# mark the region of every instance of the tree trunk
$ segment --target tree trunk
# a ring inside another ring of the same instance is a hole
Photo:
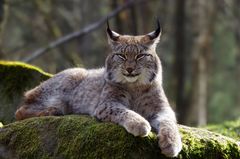
[[[210,67],[211,47],[214,25],[215,11],[216,13],[214,2],[215,1],[201,0],[194,1],[194,6],[192,11],[195,12],[195,17],[192,19],[194,31],[193,30],[193,35],[196,35],[193,46],[192,53],[192,91],[191,96],[192,94],[191,106],[192,110],[191,117],[194,123],[198,125],[205,125],[207,122],[207,110],[208,76],[208,72]]]
[[[239,46],[240,42],[240,29],[239,31],[240,25],[240,13],[239,9],[240,5],[240,1],[238,0],[234,0],[233,6],[234,8],[233,7],[235,17],[234,22],[235,22],[234,25],[235,38],[236,44],[236,52],[237,50],[236,59],[236,66],[237,64],[236,71],[237,81],[240,81],[240,44]],[[240,108],[240,93],[239,91],[235,93],[237,93],[237,104]]]
[[[139,29],[138,31],[143,34],[147,33],[151,31],[151,29],[149,29],[149,25],[150,24],[152,24],[152,25],[150,25],[152,29],[153,27],[153,25],[152,23],[154,23],[151,20],[151,18],[149,18],[149,15],[155,14],[152,11],[152,9],[149,3],[144,3],[140,5],[139,5],[137,10],[138,12],[139,17],[138,20],[140,26],[142,26],[137,29]],[[160,22],[161,24],[161,21]]]
[[[175,74],[174,88],[176,88],[176,106],[178,115],[178,119],[179,123],[184,124],[186,123],[186,115],[188,111],[188,106],[185,101],[186,101],[185,96],[185,86],[186,68],[186,64],[185,39],[185,0],[178,0],[176,6],[175,29],[176,27],[175,33],[176,37],[175,48],[175,57],[174,76]]]
[[[4,8],[5,0],[0,0],[0,24],[2,24],[4,17]],[[0,25],[0,33],[2,30],[2,25]]]
[[[4,55],[4,53],[2,49],[2,39],[4,26],[6,18],[7,18],[6,13],[7,7],[6,0],[0,0],[0,60]]]
[[[238,25],[238,31],[237,29],[238,33],[239,34],[236,34],[237,51],[236,60],[237,68],[236,66],[237,81],[240,81],[240,44],[239,46],[240,42],[240,36],[239,29],[240,25]],[[237,93],[237,104],[240,108],[240,93],[239,91],[235,92]]]

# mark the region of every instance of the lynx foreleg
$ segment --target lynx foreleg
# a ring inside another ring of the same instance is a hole
[[[133,111],[128,109],[119,103],[115,102],[107,102],[98,106],[94,114],[99,120],[104,121],[108,121],[116,123],[124,127],[127,131],[135,136],[147,136],[151,130],[151,126],[150,126],[149,122],[140,115],[137,113]]]
[[[180,151],[181,151],[182,147],[181,137],[177,126],[176,121],[175,115],[172,109],[168,106],[166,106],[158,113],[152,118],[150,122],[152,127],[157,131],[159,140],[159,145],[161,149],[162,153],[169,157],[173,157],[177,156]]]

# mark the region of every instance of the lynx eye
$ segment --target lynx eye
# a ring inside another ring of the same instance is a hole
[[[123,54],[114,54],[117,56],[121,59],[125,61],[126,60],[126,56]]]
[[[139,54],[134,58],[137,60],[139,60],[147,56],[150,56],[150,54]]]

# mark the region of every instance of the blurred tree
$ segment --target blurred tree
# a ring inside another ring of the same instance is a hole
[[[151,18],[153,18],[148,15],[152,15],[151,10],[152,12],[152,8],[149,3],[145,3],[145,4],[137,6],[138,8],[138,13],[137,13],[139,18],[137,19],[139,19],[138,22],[139,22],[138,25],[142,26],[138,28],[139,30],[139,32],[143,33],[141,34],[148,33],[149,31],[149,24],[151,24],[152,23]]]
[[[120,33],[123,33],[123,27],[122,20],[120,14],[118,14],[117,16],[116,14],[115,21],[116,29],[115,30]],[[116,8],[120,5],[122,5],[120,4],[123,3],[118,0],[113,0],[115,1],[110,0],[111,10],[117,9]]]
[[[183,123],[182,124],[186,123],[186,118],[189,111],[189,106],[187,102],[186,101],[186,90],[185,86],[186,78],[186,66],[187,68],[186,57],[187,59],[185,48],[185,33],[186,35],[185,28],[186,21],[185,12],[185,0],[178,0],[176,3],[176,10],[175,12],[176,16],[174,20],[175,24],[175,46],[174,73],[175,77],[174,78],[174,87],[176,90],[176,105],[178,116],[179,123]]]
[[[7,8],[7,4],[6,0],[0,0],[0,59],[3,58],[4,50],[3,52],[2,41],[2,31],[3,33],[5,23],[7,19],[7,11],[8,13]]]
[[[240,5],[240,1],[238,0],[234,0],[233,7],[234,5],[233,12],[234,10],[235,19],[234,24],[234,28],[236,44],[236,53],[237,51],[236,58],[236,65],[237,65],[236,69],[237,81],[240,81],[240,28],[239,30],[240,26],[240,9],[239,11]],[[240,107],[240,93],[239,91],[235,93],[237,93],[237,106]]]
[[[138,23],[138,19],[137,16],[138,18],[136,11],[136,6],[134,5],[132,5],[130,9],[130,16],[129,20],[131,25],[130,24],[131,28],[131,34],[134,35],[138,35],[138,25],[139,27]],[[128,1],[130,0],[126,0]]]
[[[201,0],[197,0],[193,2],[191,10],[193,14],[192,19],[193,34],[195,37],[193,38],[192,59],[192,83],[191,90],[192,88],[191,96],[192,94],[191,105],[192,112],[191,115],[191,122],[195,122],[198,125],[205,125],[207,122],[207,107],[208,87],[209,71],[211,67],[210,63],[210,59],[212,52],[212,39],[214,32],[215,21],[216,15],[216,6],[215,1]]]
[[[45,26],[46,26],[47,30],[48,39],[50,39],[51,40],[60,38],[62,36],[62,32],[60,28],[56,23],[53,17],[53,13],[54,9],[53,6],[53,2],[50,0],[43,1],[39,0],[36,0],[35,3],[34,3],[37,9],[40,13],[40,14],[43,18]],[[57,66],[56,71],[60,71],[64,69],[65,69],[64,64],[70,62],[72,62],[70,55],[65,49],[64,46],[60,46],[54,50],[52,51],[56,52],[56,56]]]

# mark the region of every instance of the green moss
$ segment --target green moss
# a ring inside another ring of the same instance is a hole
[[[206,158],[210,159],[223,158],[239,158],[240,156],[240,148],[235,140],[221,135],[216,133],[211,132],[207,130],[198,128],[193,128],[182,126],[181,125],[180,129],[183,139],[183,150],[181,154],[181,155],[184,154],[183,158]]]
[[[3,121],[4,123],[8,123],[14,120],[14,113],[16,109],[20,104],[23,96],[23,92],[38,85],[41,81],[48,79],[51,75],[42,71],[42,70],[36,67],[26,64],[18,62],[17,62],[0,61],[0,98],[1,96],[0,105],[0,121]]]
[[[71,159],[86,158],[90,159],[95,158],[146,158],[152,159],[157,158],[166,158],[161,153],[157,143],[157,137],[153,133],[147,137],[143,138],[134,136],[126,132],[124,128],[112,123],[108,123],[98,122],[93,118],[86,116],[70,115],[72,116],[54,117],[45,117],[28,119],[20,122],[17,122],[7,125],[0,129],[0,147],[4,148],[13,155],[19,158],[29,159],[46,158],[67,158]],[[240,148],[233,139],[216,134],[203,129],[192,128],[181,126],[180,127],[183,139],[183,150],[178,157],[182,159],[189,158],[215,159],[216,158],[240,158]]]
[[[223,135],[231,137],[235,139],[240,140],[240,119],[233,121],[228,121],[221,124],[215,125],[209,125],[205,128],[211,131],[217,132]]]
[[[4,66],[13,67],[18,67],[31,70],[34,70],[46,76],[50,76],[49,77],[53,75],[50,74],[45,72],[41,69],[35,66],[20,62],[16,61],[0,61],[0,65]]]

